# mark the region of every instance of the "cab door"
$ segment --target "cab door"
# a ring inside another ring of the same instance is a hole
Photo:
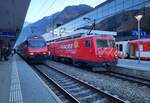
[[[94,61],[94,55],[93,57],[94,51],[92,39],[86,39],[85,42],[85,46],[84,44],[85,48],[84,46],[85,50],[85,53],[84,51],[85,57],[85,59],[88,61]]]

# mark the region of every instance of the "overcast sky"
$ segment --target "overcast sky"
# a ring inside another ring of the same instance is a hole
[[[105,1],[106,0],[31,0],[31,1],[26,17],[25,21],[32,23],[44,17],[44,16],[48,16],[64,9],[66,6],[73,5],[86,4],[91,6],[94,7],[101,3]]]

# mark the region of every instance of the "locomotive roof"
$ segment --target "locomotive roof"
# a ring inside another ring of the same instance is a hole
[[[99,35],[103,35],[110,36],[108,35],[113,36],[117,35],[117,32],[107,31],[93,30],[92,29],[91,33],[90,30],[86,29],[79,29],[81,30],[77,30],[70,33],[67,33],[67,34],[60,37],[61,36],[53,37],[48,41],[59,39],[64,37],[73,36],[81,34],[86,34],[86,36],[90,36],[97,35],[98,36]],[[90,33],[89,35],[89,31]]]
[[[114,36],[117,35],[117,32],[107,31],[96,30],[92,30],[91,33],[90,30],[86,29],[79,29],[81,30],[77,30],[71,33],[72,35],[75,34],[81,33],[88,34],[90,32],[90,35],[91,34],[95,35],[93,34],[100,35],[110,35]]]
[[[31,36],[27,38],[27,40],[38,39],[45,39],[43,37],[39,36]]]

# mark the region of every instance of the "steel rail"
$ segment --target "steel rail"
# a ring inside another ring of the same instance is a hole
[[[82,80],[77,79],[79,78],[72,77],[72,76],[67,74],[63,72],[58,70],[58,68],[56,69],[55,67],[51,67],[48,65],[44,64],[44,67],[45,65],[48,69],[52,69],[56,71],[57,71],[57,72],[62,74],[69,78],[71,78],[71,79],[76,81],[85,86],[86,86],[92,90],[100,95],[102,95],[108,98],[109,98],[109,100],[113,101],[115,103],[124,103],[129,102],[124,100],[123,100],[118,97],[118,96],[110,94],[108,91],[101,90],[101,89],[94,86]]]

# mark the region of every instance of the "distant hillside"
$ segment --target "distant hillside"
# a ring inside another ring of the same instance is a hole
[[[132,31],[137,30],[137,20],[135,19],[135,15],[142,14],[143,16],[142,20],[141,21],[141,27],[142,31],[144,31],[148,34],[145,36],[140,36],[143,37],[150,37],[150,12],[149,14],[150,10],[150,7],[144,7],[146,8],[142,8],[138,10],[133,10],[125,11],[110,17],[103,20],[96,24],[96,28],[94,29],[101,30],[112,31],[116,31],[117,33],[117,40],[122,40],[135,39],[138,37],[132,35]],[[89,28],[89,29],[92,27],[87,26],[85,27],[81,27],[84,28]]]
[[[122,39],[124,40],[133,39],[137,38],[137,36],[133,36],[132,33],[133,30],[137,30],[137,20],[135,19],[135,15],[142,14],[143,16],[142,20],[141,21],[141,27],[142,31],[148,32],[146,33],[148,34],[144,37],[150,37],[150,14],[147,12],[150,12],[150,7],[146,7],[148,8],[143,8],[139,10],[132,10],[123,12],[114,16],[108,18],[104,20],[97,24],[96,28],[99,29],[104,30],[117,31],[118,33],[117,38],[118,40]]]
[[[53,24],[54,24],[54,28],[56,28],[56,25],[59,24],[64,24],[80,16],[81,15],[82,15],[92,10],[93,8],[89,6],[85,5],[81,4],[83,5],[73,6],[69,6],[65,8],[60,12],[58,12],[52,15],[45,17],[42,19],[38,21],[31,25],[33,28],[34,30],[35,28],[35,32],[40,33],[46,33],[46,31],[48,28],[51,29],[53,28]]]
[[[32,23],[30,23],[25,21],[23,25],[23,27],[25,27],[29,25],[30,24]]]
[[[36,22],[32,24],[30,24],[26,22],[25,23],[24,27],[17,41],[17,44],[19,44],[19,42],[24,40],[27,36],[32,35],[32,33],[35,34],[42,34],[47,32],[47,29],[51,29],[53,28],[53,24],[54,24],[54,28],[56,28],[56,24],[62,24],[62,25],[82,15],[92,10],[93,10],[93,8],[87,5],[81,4],[82,5],[73,6],[69,6],[65,8],[63,8],[65,9],[59,12],[56,12],[55,14],[48,16],[47,16]]]

